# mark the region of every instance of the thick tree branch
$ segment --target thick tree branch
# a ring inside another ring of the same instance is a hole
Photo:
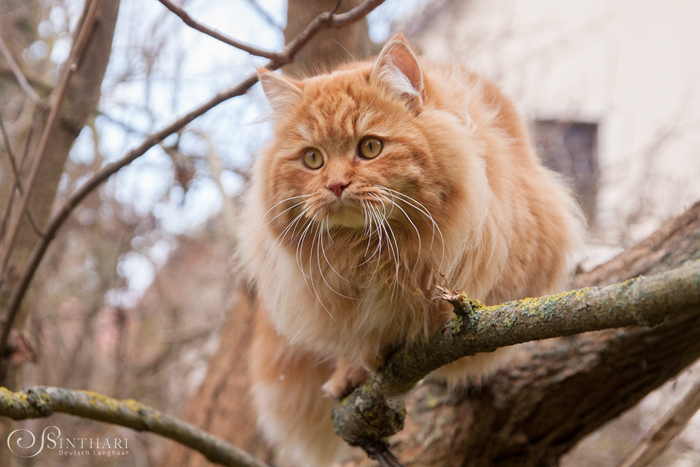
[[[471,310],[466,317],[457,316],[429,341],[408,346],[393,354],[378,374],[372,377],[337,406],[333,416],[337,431],[348,443],[372,450],[381,445],[383,438],[395,433],[402,423],[403,398],[418,382],[432,371],[461,357],[492,351],[503,346],[597,330],[639,325],[648,326],[659,324],[667,318],[681,315],[700,306],[700,260],[694,260],[677,269],[648,277],[640,277],[609,286],[583,289],[547,297],[527,299],[489,307],[475,301],[470,301]]]
[[[55,412],[59,412],[99,421],[123,426],[139,431],[148,431],[171,439],[200,452],[211,462],[231,467],[268,467],[267,465],[222,440],[187,423],[173,418],[154,409],[132,400],[119,400],[91,392],[40,386],[14,392],[0,386],[0,415],[17,420],[48,417]]]

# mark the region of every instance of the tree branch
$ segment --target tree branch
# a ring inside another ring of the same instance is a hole
[[[15,189],[19,192],[20,196],[23,194],[23,190],[15,156],[11,147],[11,144],[1,117],[0,118],[0,132],[5,145],[9,160],[13,177],[10,193],[14,194]],[[44,236],[35,217],[29,207],[27,207],[27,215],[31,225],[38,237]],[[8,215],[10,210],[11,210],[13,197],[11,196],[6,207]],[[0,237],[1,239],[4,228],[0,228]],[[25,160],[23,158],[20,164]]]
[[[683,429],[694,415],[700,408],[700,382],[697,382],[675,408],[660,421],[656,425],[633,452],[621,463],[619,467],[644,467],[648,465],[662,453],[667,448],[669,444]]]
[[[186,25],[196,30],[227,44],[251,54],[252,55],[263,57],[273,61],[278,61],[279,55],[274,52],[262,49],[247,43],[239,41],[205,25],[192,18],[185,10],[168,0],[159,0],[166,8],[182,19]]]
[[[337,2],[332,10],[318,15],[294,40],[287,44],[281,52],[275,52],[267,51],[231,38],[193,19],[181,8],[175,5],[169,0],[158,0],[167,8],[179,17],[189,26],[218,40],[254,55],[269,58],[278,67],[292,62],[295,54],[315,36],[323,28],[340,28],[360,20],[385,1],[383,0],[367,0],[356,7],[342,14],[334,14],[341,2]]]
[[[283,25],[279,24],[260,4],[257,0],[246,0],[247,2],[267,23],[281,31],[285,30],[284,29]]]
[[[18,82],[20,86],[31,100],[37,105],[41,99],[31,86],[18,65],[12,56],[9,49],[0,34],[0,51]]]
[[[124,426],[139,431],[148,431],[171,439],[200,452],[211,462],[231,467],[268,467],[267,465],[220,439],[185,422],[178,420],[133,400],[119,400],[91,392],[39,386],[15,392],[0,386],[0,415],[19,420],[48,417],[55,412],[64,413],[103,422]]]
[[[404,347],[391,356],[380,371],[336,406],[333,416],[337,432],[350,444],[372,450],[384,444],[382,439],[397,432],[403,424],[403,398],[418,382],[432,371],[459,358],[482,352],[490,352],[501,347],[530,341],[570,335],[590,331],[639,325],[650,326],[659,324],[669,317],[677,316],[700,306],[700,260],[693,260],[674,270],[648,277],[640,277],[609,286],[588,288],[546,297],[521,300],[488,307],[476,301],[469,301],[471,310],[466,317],[456,316],[435,336],[428,341]]]

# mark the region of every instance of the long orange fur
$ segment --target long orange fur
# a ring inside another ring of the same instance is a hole
[[[240,219],[239,260],[247,277],[257,287],[264,315],[258,316],[251,357],[252,397],[263,432],[289,466],[328,466],[342,453],[344,443],[333,432],[330,414],[336,396],[379,367],[388,351],[405,342],[422,339],[437,331],[451,316],[450,306],[434,298],[443,274],[449,284],[488,304],[560,291],[567,280],[573,254],[581,247],[583,235],[581,216],[567,189],[536,158],[525,128],[511,103],[494,85],[466,69],[419,60],[402,37],[390,41],[375,62],[352,63],[328,74],[297,81],[261,71],[261,81],[274,113],[274,138],[255,161],[252,184]],[[456,385],[492,372],[507,359],[508,348],[466,358],[438,370],[434,375]],[[367,160],[358,154],[358,142],[370,135],[384,142],[380,155]],[[311,147],[323,155],[324,165],[315,171],[304,164],[302,155]],[[331,187],[346,186],[340,197]]]

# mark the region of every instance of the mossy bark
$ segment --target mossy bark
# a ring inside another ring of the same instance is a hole
[[[351,444],[374,450],[374,444],[397,431],[397,420],[403,421],[400,400],[423,378],[436,369],[460,358],[510,345],[591,331],[639,325],[646,326],[656,325],[671,317],[682,316],[687,312],[700,310],[700,260],[694,260],[676,269],[648,277],[640,277],[609,286],[587,288],[544,297],[526,299],[493,306],[485,306],[476,302],[471,304],[471,313],[465,317],[457,316],[430,340],[405,347],[393,354],[381,370],[335,408],[334,417],[337,432]]]
[[[168,416],[154,409],[133,400],[119,400],[88,391],[80,391],[51,387],[34,387],[15,393],[0,386],[0,415],[19,420],[48,417],[55,412],[60,412],[127,427],[140,431],[146,431],[167,437],[202,453],[210,462],[231,467],[268,467],[264,463],[237,449],[222,440],[191,425]]]

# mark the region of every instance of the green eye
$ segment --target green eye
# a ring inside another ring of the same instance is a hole
[[[322,167],[324,163],[322,154],[319,150],[312,148],[305,150],[303,157],[303,161],[306,166],[311,169],[318,169]]]
[[[366,137],[360,141],[359,146],[359,152],[361,156],[367,159],[372,159],[376,157],[382,152],[383,144],[381,140],[375,137]]]

